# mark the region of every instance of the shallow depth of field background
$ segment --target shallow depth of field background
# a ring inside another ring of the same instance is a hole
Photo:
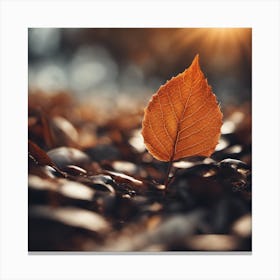
[[[251,49],[252,29],[218,28],[151,29],[147,28],[49,29],[29,29],[28,88],[28,143],[29,147],[28,168],[28,251],[102,251],[111,252],[134,251],[252,251],[251,202],[251,144],[252,140],[251,95]],[[210,158],[197,157],[185,158],[172,164],[169,187],[163,185],[169,163],[156,160],[146,150],[141,132],[144,108],[160,86],[189,67],[197,53],[200,58],[200,66],[217,97],[223,116],[223,122],[219,142]]]
[[[81,29],[39,28],[30,28],[29,33],[29,69],[28,74],[30,91],[39,90],[50,93],[63,90],[71,91],[77,98],[99,103],[104,109],[118,106],[122,107],[133,106],[136,102],[144,106],[155,91],[170,78],[185,70],[189,66],[195,55],[199,53],[201,67],[223,108],[229,104],[238,105],[251,99],[251,43],[252,30],[247,28],[108,28],[85,28]]]

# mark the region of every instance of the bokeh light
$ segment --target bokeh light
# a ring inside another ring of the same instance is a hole
[[[196,54],[200,54],[200,64],[214,92],[222,104],[240,104],[246,101],[251,102],[251,56],[252,30],[248,28],[83,28],[79,29],[67,28],[62,29],[56,28],[30,28],[29,33],[29,90],[39,89],[50,93],[59,90],[68,90],[79,97],[97,100],[103,98],[110,99],[125,96],[135,101],[144,100],[144,104],[152,94],[167,80],[181,72],[188,67]]]

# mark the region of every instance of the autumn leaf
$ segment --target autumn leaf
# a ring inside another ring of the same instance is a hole
[[[142,125],[142,133],[147,150],[158,160],[170,162],[192,156],[210,156],[213,152],[219,140],[222,121],[222,114],[215,96],[212,91],[199,66],[199,57],[197,54],[190,67],[175,77],[168,81],[153,95],[147,107],[144,111],[144,117]]]
[[[39,146],[30,140],[28,140],[28,156],[35,162],[40,166],[44,166],[46,165],[50,166],[63,176],[66,177],[66,173],[62,172],[51,159],[47,154],[46,152],[42,150]]]
[[[28,153],[31,158],[38,164],[42,166],[46,165],[53,166],[55,165],[46,153],[46,152],[42,150],[39,146],[30,140],[28,140]]]

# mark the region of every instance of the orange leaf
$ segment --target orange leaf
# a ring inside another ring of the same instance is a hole
[[[220,130],[222,123],[222,114],[216,99],[201,70],[199,64],[199,57],[197,54],[190,67],[175,77],[168,81],[153,95],[147,107],[144,111],[144,117],[142,125],[142,133],[146,147],[151,154],[157,159],[163,161],[172,161],[191,156],[210,156],[213,152],[218,142],[220,135]]]

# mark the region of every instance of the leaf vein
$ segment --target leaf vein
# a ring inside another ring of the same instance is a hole
[[[163,125],[165,132],[169,139],[170,139],[171,143],[173,143],[173,140],[167,129],[164,119],[164,115],[161,102],[160,95],[161,94],[158,94],[159,106],[160,104],[161,117]]]
[[[207,138],[203,140],[187,147],[182,149],[177,152],[178,153],[191,149],[197,146],[199,146],[204,143],[208,141],[208,138]]]
[[[179,138],[178,142],[180,142],[185,139],[196,134],[205,130],[205,128],[210,128],[211,130],[213,129],[220,128],[220,126],[209,126],[209,124],[208,122],[205,126],[200,129],[195,131],[190,134]]]
[[[148,119],[149,123],[149,127],[150,127],[153,134],[155,138],[158,142],[162,148],[167,154],[163,153],[164,154],[168,157],[168,153],[169,154],[166,148],[163,144],[159,139],[156,134],[152,126],[150,119]],[[157,149],[154,150],[158,151]],[[150,143],[149,144],[152,146]]]
[[[180,134],[186,130],[194,126],[198,123],[206,119],[212,115],[209,114],[216,110],[216,108],[212,108],[212,110],[209,110],[202,118],[198,119],[190,125],[185,127],[181,130],[179,131],[179,135]]]
[[[169,94],[167,94],[168,100],[169,105],[171,105],[172,111],[177,123],[178,123],[178,118],[176,112],[174,108],[173,102],[170,101],[170,97]]]

